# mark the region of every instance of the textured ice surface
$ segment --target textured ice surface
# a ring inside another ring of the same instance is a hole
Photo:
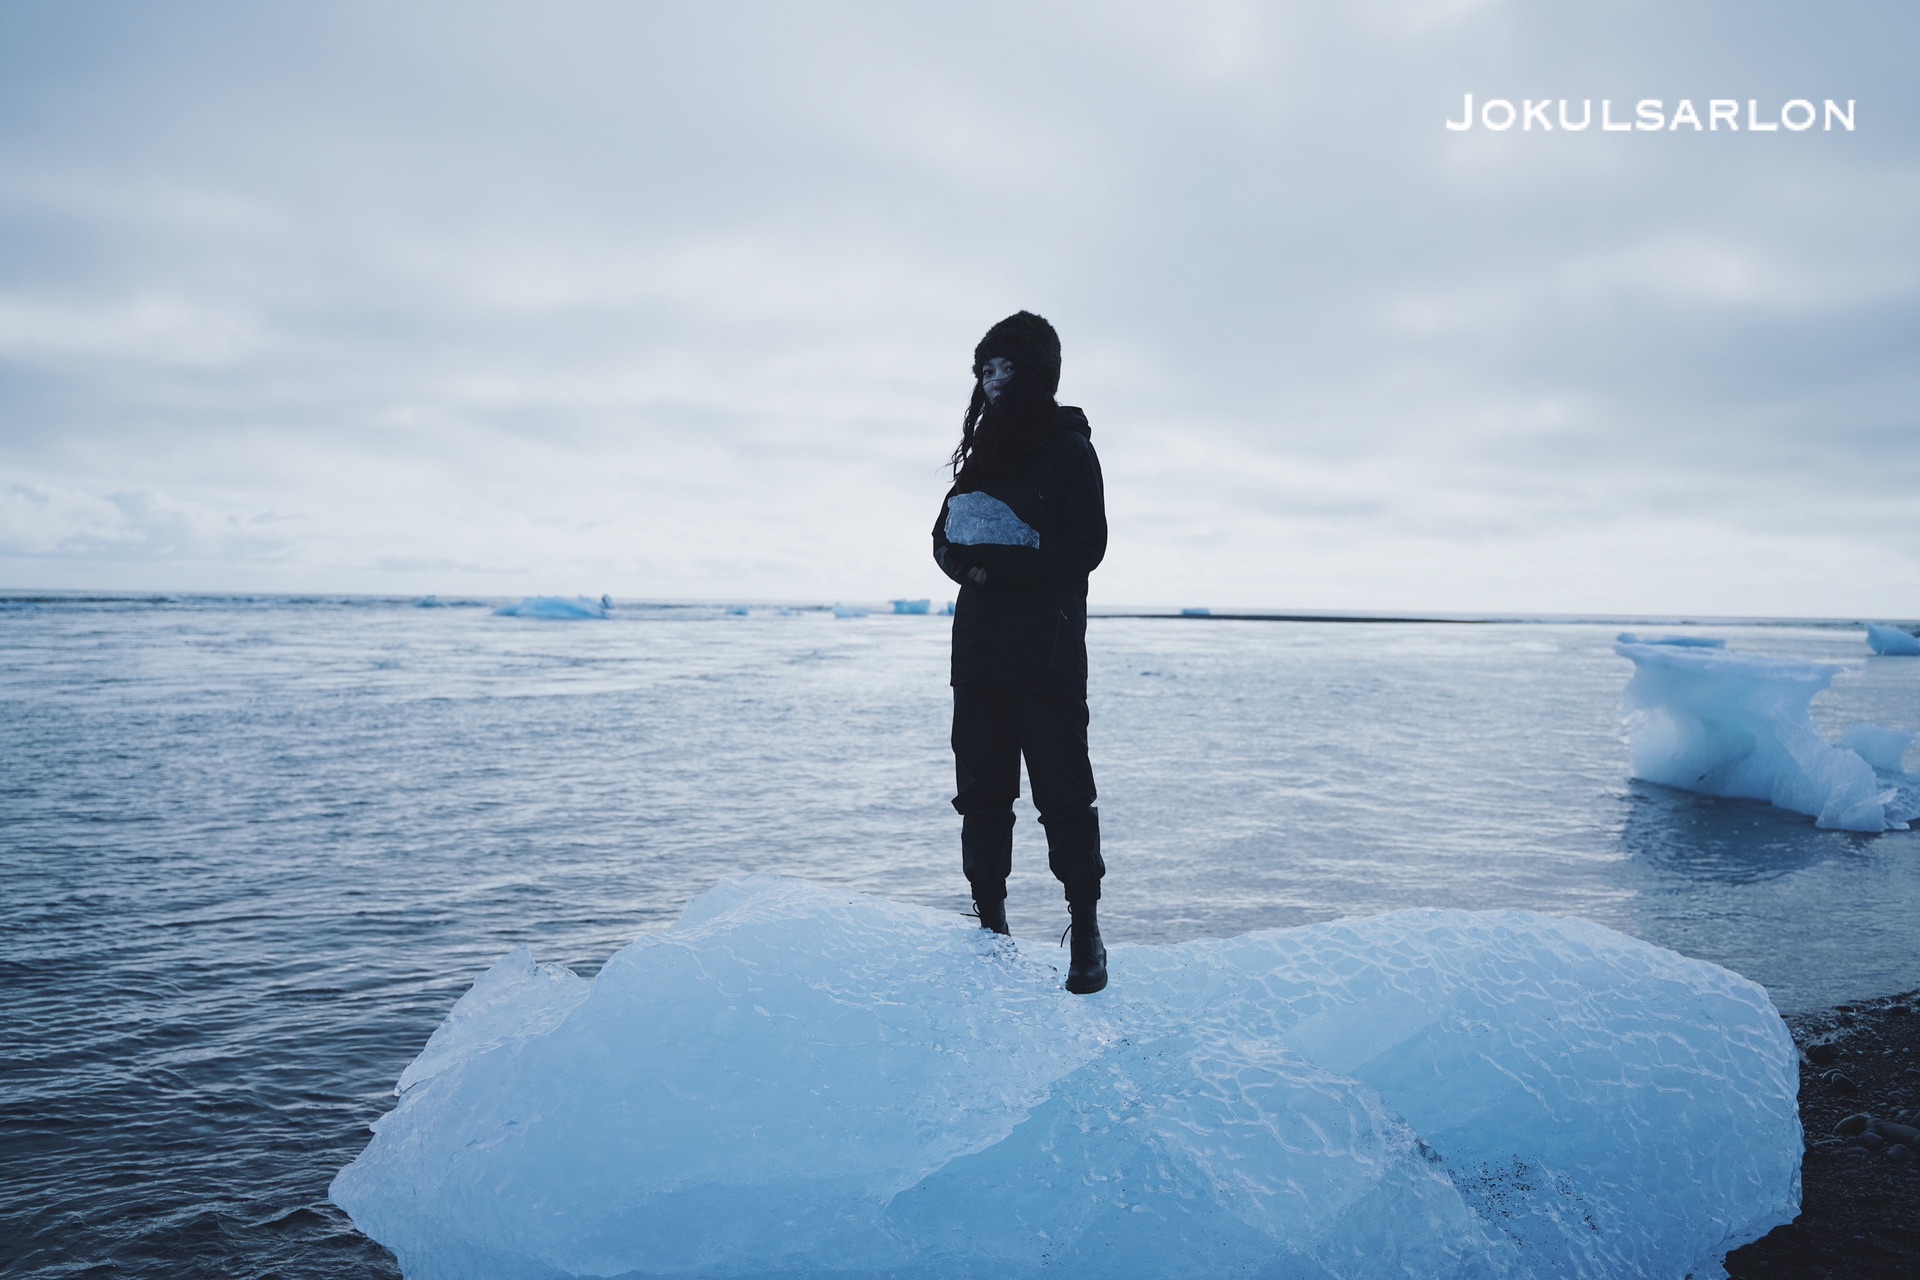
[[[604,598],[596,602],[586,598],[528,597],[518,603],[500,607],[494,611],[496,616],[505,616],[551,620],[577,620],[606,618],[611,603]]]
[[[586,996],[590,984],[561,965],[537,965],[529,951],[523,947],[509,954],[476,981],[430,1038],[420,1055],[405,1069],[395,1089],[401,1094],[424,1080],[483,1051],[547,1031]]]
[[[1901,655],[1905,656],[1920,655],[1920,638],[1902,629],[1878,624],[1866,623],[1868,643],[1874,653],[1887,656]]]
[[[965,545],[998,544],[1039,548],[1040,536],[1005,504],[983,492],[957,494],[947,501],[946,536],[951,543]]]
[[[1419,911],[1163,947],[1114,945],[1108,991],[1076,998],[1060,990],[1064,950],[998,939],[951,916],[770,876],[721,885],[693,902],[676,926],[622,949],[590,984],[517,951],[476,982],[401,1081],[404,1093],[331,1195],[418,1280],[582,1276],[1615,1277],[1719,1274],[1718,1256],[1797,1214],[1800,1146],[1795,1049],[1764,991],[1737,975],[1572,918]]]
[[[1835,664],[1634,643],[1616,643],[1615,651],[1634,662],[1636,670],[1622,697],[1633,777],[1711,795],[1757,799],[1815,818],[1818,826],[1879,833],[1901,823],[1887,811],[1896,793],[1856,751],[1827,742],[1809,715],[1810,700],[1846,668]]]

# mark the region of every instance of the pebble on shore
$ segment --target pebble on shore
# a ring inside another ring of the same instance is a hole
[[[1920,990],[1900,996],[1846,1005],[1786,1019],[1803,1057],[1799,1100],[1806,1145],[1802,1166],[1803,1199],[1801,1217],[1725,1257],[1729,1275],[1739,1280],[1763,1277],[1804,1277],[1909,1280],[1920,1274],[1920,1111]]]

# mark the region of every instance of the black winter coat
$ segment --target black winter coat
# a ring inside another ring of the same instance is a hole
[[[1011,479],[983,484],[959,480],[946,496],[932,530],[934,557],[944,572],[960,586],[953,626],[951,684],[988,686],[1032,694],[1085,698],[1087,677],[1086,614],[1088,575],[1103,559],[1107,538],[1102,478],[1086,418],[1079,408],[1059,407],[1056,430]],[[949,508],[955,496],[977,490],[1003,503],[1038,536],[1038,547],[1001,543],[969,544],[949,540]],[[987,585],[978,587],[965,576],[973,565],[986,570]]]

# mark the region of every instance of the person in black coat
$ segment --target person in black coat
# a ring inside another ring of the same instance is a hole
[[[1055,403],[1060,369],[1060,340],[1046,319],[1024,310],[992,326],[973,353],[975,382],[960,441],[950,460],[955,479],[932,529],[934,558],[960,588],[953,623],[951,681],[954,696],[953,745],[958,793],[952,803],[962,817],[962,863],[982,926],[1006,935],[1005,898],[1022,755],[1048,845],[1050,869],[1061,882],[1073,918],[1068,990],[1082,994],[1101,990],[1108,980],[1096,912],[1103,872],[1094,779],[1088,753],[1086,614],[1088,576],[1104,557],[1107,536],[1101,473],[1084,413]]]

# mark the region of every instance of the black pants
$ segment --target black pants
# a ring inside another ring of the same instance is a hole
[[[1048,839],[1050,869],[1063,886],[1068,902],[1097,902],[1105,869],[1101,855],[1095,784],[1088,753],[1088,707],[1085,699],[1026,695],[989,687],[955,685],[952,736],[958,791],[952,805],[963,817],[962,839],[963,867],[977,901],[1003,900],[1011,867],[1013,804],[1020,793],[1020,761],[1024,755],[1035,806]]]

